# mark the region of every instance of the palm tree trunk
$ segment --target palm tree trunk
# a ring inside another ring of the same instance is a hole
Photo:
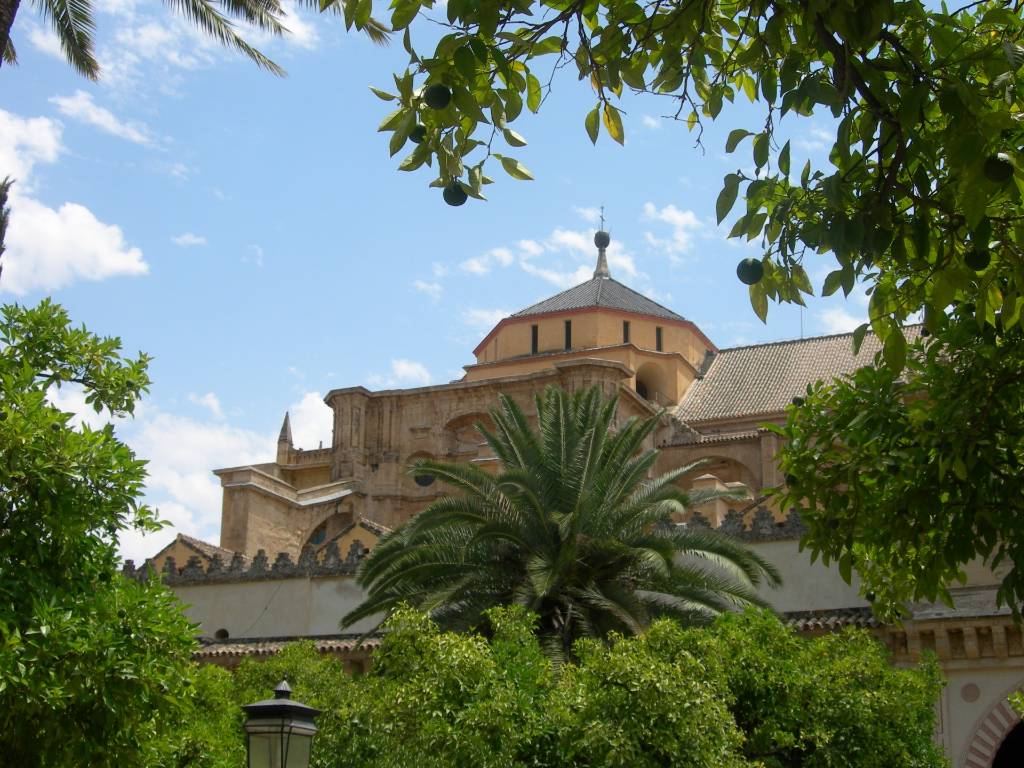
[[[7,49],[9,43],[11,30],[20,4],[20,0],[0,0],[0,66],[2,66],[3,60],[3,56]]]

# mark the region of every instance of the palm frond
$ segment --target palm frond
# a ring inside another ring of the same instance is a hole
[[[356,581],[368,591],[365,603],[344,618],[346,623],[387,612],[404,603],[419,607],[448,629],[472,629],[482,624],[484,609],[496,604],[519,604],[538,614],[538,635],[553,658],[567,659],[577,638],[606,638],[613,632],[630,634],[642,631],[653,617],[667,615],[688,623],[705,623],[720,613],[744,606],[765,604],[757,589],[779,584],[778,570],[735,540],[714,531],[690,529],[672,522],[693,503],[738,496],[738,492],[688,493],[677,482],[700,465],[696,463],[650,478],[658,453],[644,448],[658,420],[630,419],[616,427],[617,401],[603,398],[597,387],[570,394],[553,387],[536,396],[536,428],[517,403],[505,395],[490,413],[493,427],[477,426],[501,464],[497,475],[473,465],[422,460],[409,470],[413,475],[431,474],[451,490],[397,530],[382,538],[360,566]]]
[[[233,24],[208,0],[165,0],[180,12],[193,24],[224,46],[235,49],[245,55],[259,67],[277,76],[282,76],[286,74],[282,68],[244,40],[236,31]]]
[[[99,65],[93,54],[93,36],[95,29],[92,3],[88,0],[34,0],[33,5],[38,8],[44,19],[50,22],[59,39],[62,51],[70,64],[81,74],[91,80],[97,80],[99,73]]]
[[[17,53],[13,42],[9,36],[3,53],[3,63],[14,66],[18,65]]]

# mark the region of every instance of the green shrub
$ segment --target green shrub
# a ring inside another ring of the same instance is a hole
[[[311,642],[295,643],[267,661],[245,661],[233,676],[216,668],[197,673],[192,712],[183,720],[177,743],[163,743],[160,767],[236,768],[244,763],[241,705],[265,698],[282,678],[288,678],[296,699],[322,710],[311,763],[317,768],[514,768],[597,768],[670,766],[674,768],[936,768],[947,764],[931,738],[940,680],[933,662],[916,669],[896,669],[889,663],[885,649],[865,632],[852,630],[815,639],[801,638],[767,612],[724,615],[707,629],[685,629],[670,620],[657,621],[642,636],[577,643],[575,663],[553,668],[534,635],[533,619],[519,608],[500,608],[488,613],[489,637],[443,632],[424,615],[407,609],[392,617],[370,673],[358,678],[347,677],[339,660],[319,655]]]

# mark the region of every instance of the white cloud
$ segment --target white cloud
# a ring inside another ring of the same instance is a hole
[[[187,181],[192,174],[194,169],[179,161],[178,162],[174,162],[166,166],[166,172],[171,176],[182,181]],[[222,195],[219,199],[223,199]]]
[[[324,403],[322,394],[311,391],[305,393],[300,400],[290,406],[289,411],[294,447],[308,449],[315,449],[323,445],[331,445],[331,438],[333,426],[333,411]]]
[[[149,476],[146,485],[146,498],[173,527],[146,537],[136,534],[123,537],[119,545],[123,556],[140,561],[154,554],[179,532],[216,543],[219,539],[222,493],[219,482],[211,471],[216,468],[264,462],[274,458],[276,435],[262,434],[218,421],[213,423],[172,414],[152,406],[140,409],[138,418],[119,427],[119,432],[140,458],[147,459]]]
[[[601,210],[596,207],[582,207],[574,206],[573,209],[577,215],[578,215],[588,223],[596,224],[600,222],[601,216]]]
[[[391,361],[392,371],[395,377],[402,383],[410,383],[422,385],[426,385],[430,383],[432,378],[426,367],[421,363],[404,359],[396,359]]]
[[[48,27],[41,27],[33,23],[28,23],[28,37],[29,41],[35,49],[47,55],[64,60],[65,55],[61,48],[59,39],[55,33]]]
[[[207,241],[205,237],[196,235],[191,232],[186,232],[178,236],[171,238],[176,245],[183,247],[190,247],[206,245]]]
[[[438,262],[433,262],[432,267],[432,272],[435,278],[439,278],[444,277],[448,274],[449,270],[445,264]]]
[[[502,247],[492,249],[481,256],[468,259],[460,263],[460,267],[463,271],[480,276],[488,274],[496,266],[507,267],[514,263],[515,257],[509,249]]]
[[[843,333],[852,331],[866,321],[866,318],[862,318],[851,314],[839,306],[822,311],[818,313],[818,317],[826,333]]]
[[[10,176],[17,181],[12,192],[24,192],[31,189],[31,176],[34,166],[38,163],[54,163],[63,149],[60,123],[44,117],[24,118],[0,109],[0,165],[3,169],[3,174]]]
[[[525,239],[519,241],[517,245],[518,247],[525,257],[534,257],[544,253],[544,247],[539,243],[533,240]]]
[[[393,388],[407,386],[425,386],[430,384],[433,378],[426,367],[421,363],[405,359],[392,359],[390,363],[391,367],[390,373],[385,375],[376,373],[367,377],[368,382],[372,387]]]
[[[246,247],[246,254],[242,256],[242,263],[251,263],[260,268],[264,267],[264,250],[259,245],[251,244]]]
[[[215,543],[219,540],[222,491],[213,469],[268,461],[274,457],[276,436],[232,426],[215,413],[213,422],[172,414],[143,400],[137,407],[134,418],[116,419],[115,426],[118,436],[134,450],[138,458],[146,460],[148,476],[144,495],[146,502],[158,509],[161,519],[171,524],[159,532],[145,535],[136,531],[125,531],[120,534],[119,547],[122,556],[140,563],[157,552],[180,532]],[[58,390],[52,388],[48,395],[53,405],[74,414],[74,424],[86,423],[96,429],[110,421],[109,413],[96,414],[86,402],[80,387],[68,386]],[[208,393],[200,398],[190,394],[189,400],[206,405],[220,404],[214,393]]]
[[[443,286],[437,282],[428,282],[418,279],[413,282],[413,287],[418,291],[426,294],[435,302],[440,300],[443,292]]]
[[[225,417],[218,397],[213,392],[209,392],[201,396],[191,393],[188,394],[188,401],[207,408],[216,419],[221,420]]]
[[[470,308],[463,311],[463,319],[465,323],[476,330],[483,331],[488,331],[504,318],[508,316],[509,312],[503,309],[492,309]]]
[[[644,126],[651,130],[656,130],[660,129],[662,125],[662,121],[655,117],[648,115],[643,115],[641,119]]]
[[[149,269],[140,249],[128,246],[119,227],[101,222],[86,207],[73,203],[66,203],[54,210],[31,198],[11,195],[12,212],[1,289],[20,295],[39,289],[53,291],[80,280],[97,281],[116,276],[135,276],[147,274]]]
[[[94,3],[98,11],[105,14],[130,18],[134,16],[136,4],[136,0],[98,0]]]
[[[703,227],[696,214],[689,210],[680,210],[672,203],[659,209],[651,201],[644,204],[644,217],[649,220],[668,224],[671,228],[671,235],[667,238],[662,238],[649,231],[645,232],[645,240],[652,246],[663,250],[676,259],[681,255],[689,252],[693,245],[694,233]]]
[[[285,41],[295,46],[308,50],[316,49],[319,43],[319,37],[316,27],[303,16],[297,9],[295,3],[289,0],[283,0],[282,5],[283,15],[282,19],[284,26],[288,29],[288,33],[283,37]]]
[[[540,267],[528,261],[522,261],[521,265],[522,269],[529,274],[536,276],[560,288],[568,288],[586,281],[592,277],[593,267],[584,266],[582,265],[571,271],[561,271]]]
[[[142,124],[123,122],[107,109],[96,104],[91,93],[79,89],[73,96],[54,96],[48,100],[57,106],[59,112],[63,115],[96,127],[109,134],[145,146],[152,146],[154,142],[147,127]]]
[[[138,248],[128,246],[119,227],[101,222],[84,206],[74,203],[65,203],[55,210],[32,197],[34,166],[38,163],[54,163],[63,150],[60,125],[46,118],[28,119],[0,110],[0,166],[16,180],[9,197],[12,214],[6,241],[3,277],[0,289],[21,295],[35,289],[54,290],[79,280],[101,280],[113,276],[147,274],[148,268]]]
[[[828,131],[818,126],[811,126],[801,137],[794,140],[796,146],[809,151],[819,150],[831,147],[835,140],[835,134]]]

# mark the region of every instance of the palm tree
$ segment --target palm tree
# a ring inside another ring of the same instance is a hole
[[[539,616],[538,635],[554,658],[565,657],[576,638],[640,633],[656,616],[671,615],[688,624],[703,623],[731,608],[761,603],[755,588],[762,583],[779,585],[779,575],[772,565],[724,534],[673,524],[674,514],[720,497],[738,498],[734,491],[681,491],[673,481],[696,468],[697,462],[648,480],[658,451],[641,449],[659,419],[630,419],[616,429],[617,398],[603,400],[597,387],[571,395],[552,386],[536,399],[539,433],[534,432],[522,410],[506,395],[491,414],[496,430],[477,427],[502,465],[497,475],[472,464],[421,461],[411,470],[415,475],[433,475],[458,492],[441,498],[379,542],[360,567],[356,581],[368,592],[365,601],[341,620],[342,628],[369,616],[386,615],[404,602],[427,611],[445,628],[464,630],[482,626],[484,610],[499,604],[520,604]]]
[[[281,22],[283,11],[280,0],[164,0],[174,9],[182,14],[193,24],[225,46],[241,51],[260,67],[280,76],[285,74],[283,69],[245,41],[235,29],[234,21],[246,22],[258,30],[281,36],[289,31]],[[97,80],[100,67],[93,54],[93,35],[95,28],[92,0],[33,0],[33,4],[56,31],[62,49],[71,65],[89,79]],[[0,49],[4,63],[13,64],[17,59],[10,32],[20,5],[20,0],[0,0]],[[391,30],[371,17],[362,28],[375,43],[385,44]],[[319,0],[299,0],[314,10],[330,9],[340,14],[340,0],[334,0],[322,8]]]

